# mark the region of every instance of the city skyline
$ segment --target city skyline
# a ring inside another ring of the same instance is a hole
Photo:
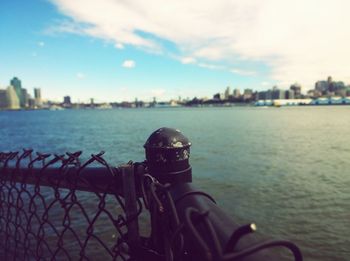
[[[163,106],[186,106],[211,105],[248,104],[257,106],[274,105],[280,106],[282,105],[323,105],[327,104],[331,105],[350,104],[350,84],[346,85],[343,81],[335,80],[329,75],[326,80],[319,80],[315,82],[314,89],[310,89],[306,93],[302,91],[302,86],[297,83],[292,84],[288,89],[282,89],[277,86],[263,90],[257,90],[246,88],[241,93],[241,89],[235,88],[231,90],[231,86],[227,86],[224,92],[219,92],[212,95],[212,97],[202,97],[196,96],[192,98],[182,98],[180,93],[177,98],[173,98],[168,100],[159,100],[155,97],[150,101],[142,99],[126,100],[119,102],[115,101],[111,102],[95,102],[95,98],[91,97],[88,102],[82,101],[73,102],[70,95],[64,96],[62,101],[55,101],[47,99],[42,99],[41,88],[33,88],[34,97],[31,96],[27,89],[22,87],[22,82],[18,77],[14,77],[9,81],[10,85],[5,89],[0,89],[0,110],[39,109],[51,109],[74,108],[78,109],[83,108],[94,108],[133,107],[155,107],[156,105]]]
[[[275,85],[285,89],[297,81],[307,90],[313,89],[315,80],[331,75],[336,79],[342,79],[347,85],[350,81],[350,75],[346,69],[350,54],[346,45],[350,37],[348,30],[349,20],[345,18],[348,3],[344,1],[325,1],[321,3],[313,1],[287,1],[282,2],[272,0],[262,3],[253,0],[246,3],[239,1],[223,1],[215,3],[192,1],[167,3],[168,8],[160,8],[166,4],[156,1],[137,3],[132,1],[127,5],[114,1],[83,1],[49,0],[32,1],[6,0],[1,2],[0,15],[0,56],[2,60],[0,67],[0,89],[6,89],[9,79],[15,75],[22,79],[24,88],[30,90],[36,87],[45,89],[45,98],[60,101],[63,96],[70,95],[74,101],[88,101],[93,97],[97,103],[139,99],[151,100],[155,97],[160,100],[167,100],[178,97],[210,97],[225,85],[232,88],[262,90]],[[324,19],[332,13],[338,13],[337,19]]]

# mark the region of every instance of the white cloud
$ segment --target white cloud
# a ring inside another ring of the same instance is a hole
[[[79,79],[83,79],[87,76],[86,75],[80,72],[79,71],[76,75],[77,78]]]
[[[115,46],[117,49],[124,49],[124,45],[120,43],[116,43]]]
[[[224,66],[216,65],[205,63],[198,63],[199,68],[200,67],[209,69],[214,70],[222,70],[226,68]]]
[[[264,87],[268,86],[271,86],[271,83],[266,81],[262,81],[264,82],[261,82],[261,86],[266,86]]]
[[[39,47],[44,47],[45,45],[46,44],[42,41],[41,41],[37,43]]]
[[[33,57],[37,57],[39,55],[35,52],[32,52],[31,55]]]
[[[244,76],[252,76],[256,75],[256,72],[254,71],[249,71],[236,68],[230,70],[232,73]]]
[[[168,0],[152,0],[148,1],[134,0],[125,1],[103,0],[50,0],[58,6],[60,11],[73,20],[66,21],[55,29],[57,31],[84,34],[112,41],[116,44],[131,45],[145,49],[159,52],[163,51],[162,42],[156,39],[164,39],[173,43],[179,48],[181,57],[190,57],[200,65],[214,61],[230,68],[237,67],[237,63],[247,61],[251,64],[255,62],[267,65],[270,69],[271,79],[279,83],[290,83],[298,81],[310,88],[315,81],[331,75],[336,79],[340,79],[350,82],[349,68],[350,52],[348,45],[350,41],[350,20],[347,13],[350,8],[350,0],[245,0],[223,0],[219,1],[187,0],[172,1]]]
[[[122,67],[127,68],[134,68],[136,66],[136,62],[132,60],[126,60],[122,63]]]
[[[181,63],[184,64],[192,64],[196,63],[196,59],[192,57],[184,57],[180,59]]]

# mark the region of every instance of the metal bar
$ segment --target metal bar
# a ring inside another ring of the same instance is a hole
[[[121,179],[117,174],[116,169],[112,168],[113,174],[112,174],[105,168],[99,168],[91,167],[82,169],[80,172],[78,168],[68,168],[63,171],[58,168],[48,168],[43,171],[39,168],[23,168],[8,167],[4,168],[0,168],[0,179],[2,180],[35,185],[53,187],[57,187],[67,189],[72,189],[82,191],[101,193],[116,194],[121,195],[122,189],[122,184]]]
[[[126,214],[128,233],[127,231],[128,241],[129,245],[131,249],[131,255],[140,242],[138,221],[137,216],[138,213],[137,202],[135,183],[134,170],[134,166],[129,164],[120,166],[121,171],[122,175],[123,191],[123,195],[125,203],[125,214]]]

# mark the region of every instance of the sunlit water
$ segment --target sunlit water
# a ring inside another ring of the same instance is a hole
[[[144,159],[143,143],[155,129],[164,126],[178,128],[192,141],[191,162],[193,168],[194,184],[213,195],[221,207],[239,222],[256,222],[261,233],[270,236],[292,240],[301,247],[306,260],[350,260],[350,107],[346,106],[332,107],[255,108],[251,107],[223,108],[132,109],[109,110],[35,111],[0,112],[0,151],[16,150],[30,147],[38,151],[61,153],[67,151],[83,150],[87,155],[104,150],[109,162],[115,164],[130,160],[139,161]]]

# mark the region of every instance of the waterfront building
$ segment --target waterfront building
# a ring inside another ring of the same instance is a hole
[[[42,105],[41,89],[39,88],[34,88],[34,92],[35,106],[37,107],[41,107]]]
[[[281,90],[276,87],[274,87],[274,89],[272,91],[272,98],[273,100],[280,99],[278,100],[285,99],[285,91]]]
[[[251,89],[245,89],[243,95],[243,99],[246,100],[252,99],[253,95],[253,90]]]
[[[328,90],[328,85],[327,81],[317,81],[315,84],[315,90],[316,90],[322,93],[323,94],[327,92]]]
[[[272,98],[272,90],[267,90],[266,93],[266,100],[271,100]]]
[[[28,106],[30,109],[34,109],[35,107],[35,99],[30,97],[29,96],[28,102]]]
[[[285,93],[285,99],[294,99],[295,98],[294,91],[292,90],[286,90]]]
[[[0,90],[0,109],[6,109],[8,105],[7,96],[7,90]]]
[[[67,105],[71,105],[71,97],[69,96],[64,96],[63,103]]]
[[[14,110],[20,109],[20,102],[18,97],[14,86],[10,85],[7,89],[7,109]]]
[[[240,98],[241,95],[240,90],[240,89],[235,88],[233,92],[233,97],[237,99]]]
[[[224,94],[220,93],[216,93],[218,94],[214,94],[213,97],[214,100],[224,100],[225,97]]]
[[[21,106],[25,104],[25,97],[23,97],[22,88],[21,80],[19,78],[15,77],[10,80],[10,85],[12,85],[13,86],[17,96],[20,102],[20,106],[23,107]]]
[[[296,99],[300,99],[301,97],[301,85],[297,83],[295,83],[290,86],[290,90],[293,90],[294,92],[294,96]]]
[[[228,100],[230,96],[230,93],[231,91],[229,86],[227,86],[227,87],[224,94],[224,99]]]
[[[26,89],[22,88],[21,91],[21,95],[20,104],[21,108],[27,108],[29,105],[29,99],[30,97]]]
[[[268,92],[264,91],[260,91],[262,92],[258,92],[256,100],[266,100],[266,93]]]

